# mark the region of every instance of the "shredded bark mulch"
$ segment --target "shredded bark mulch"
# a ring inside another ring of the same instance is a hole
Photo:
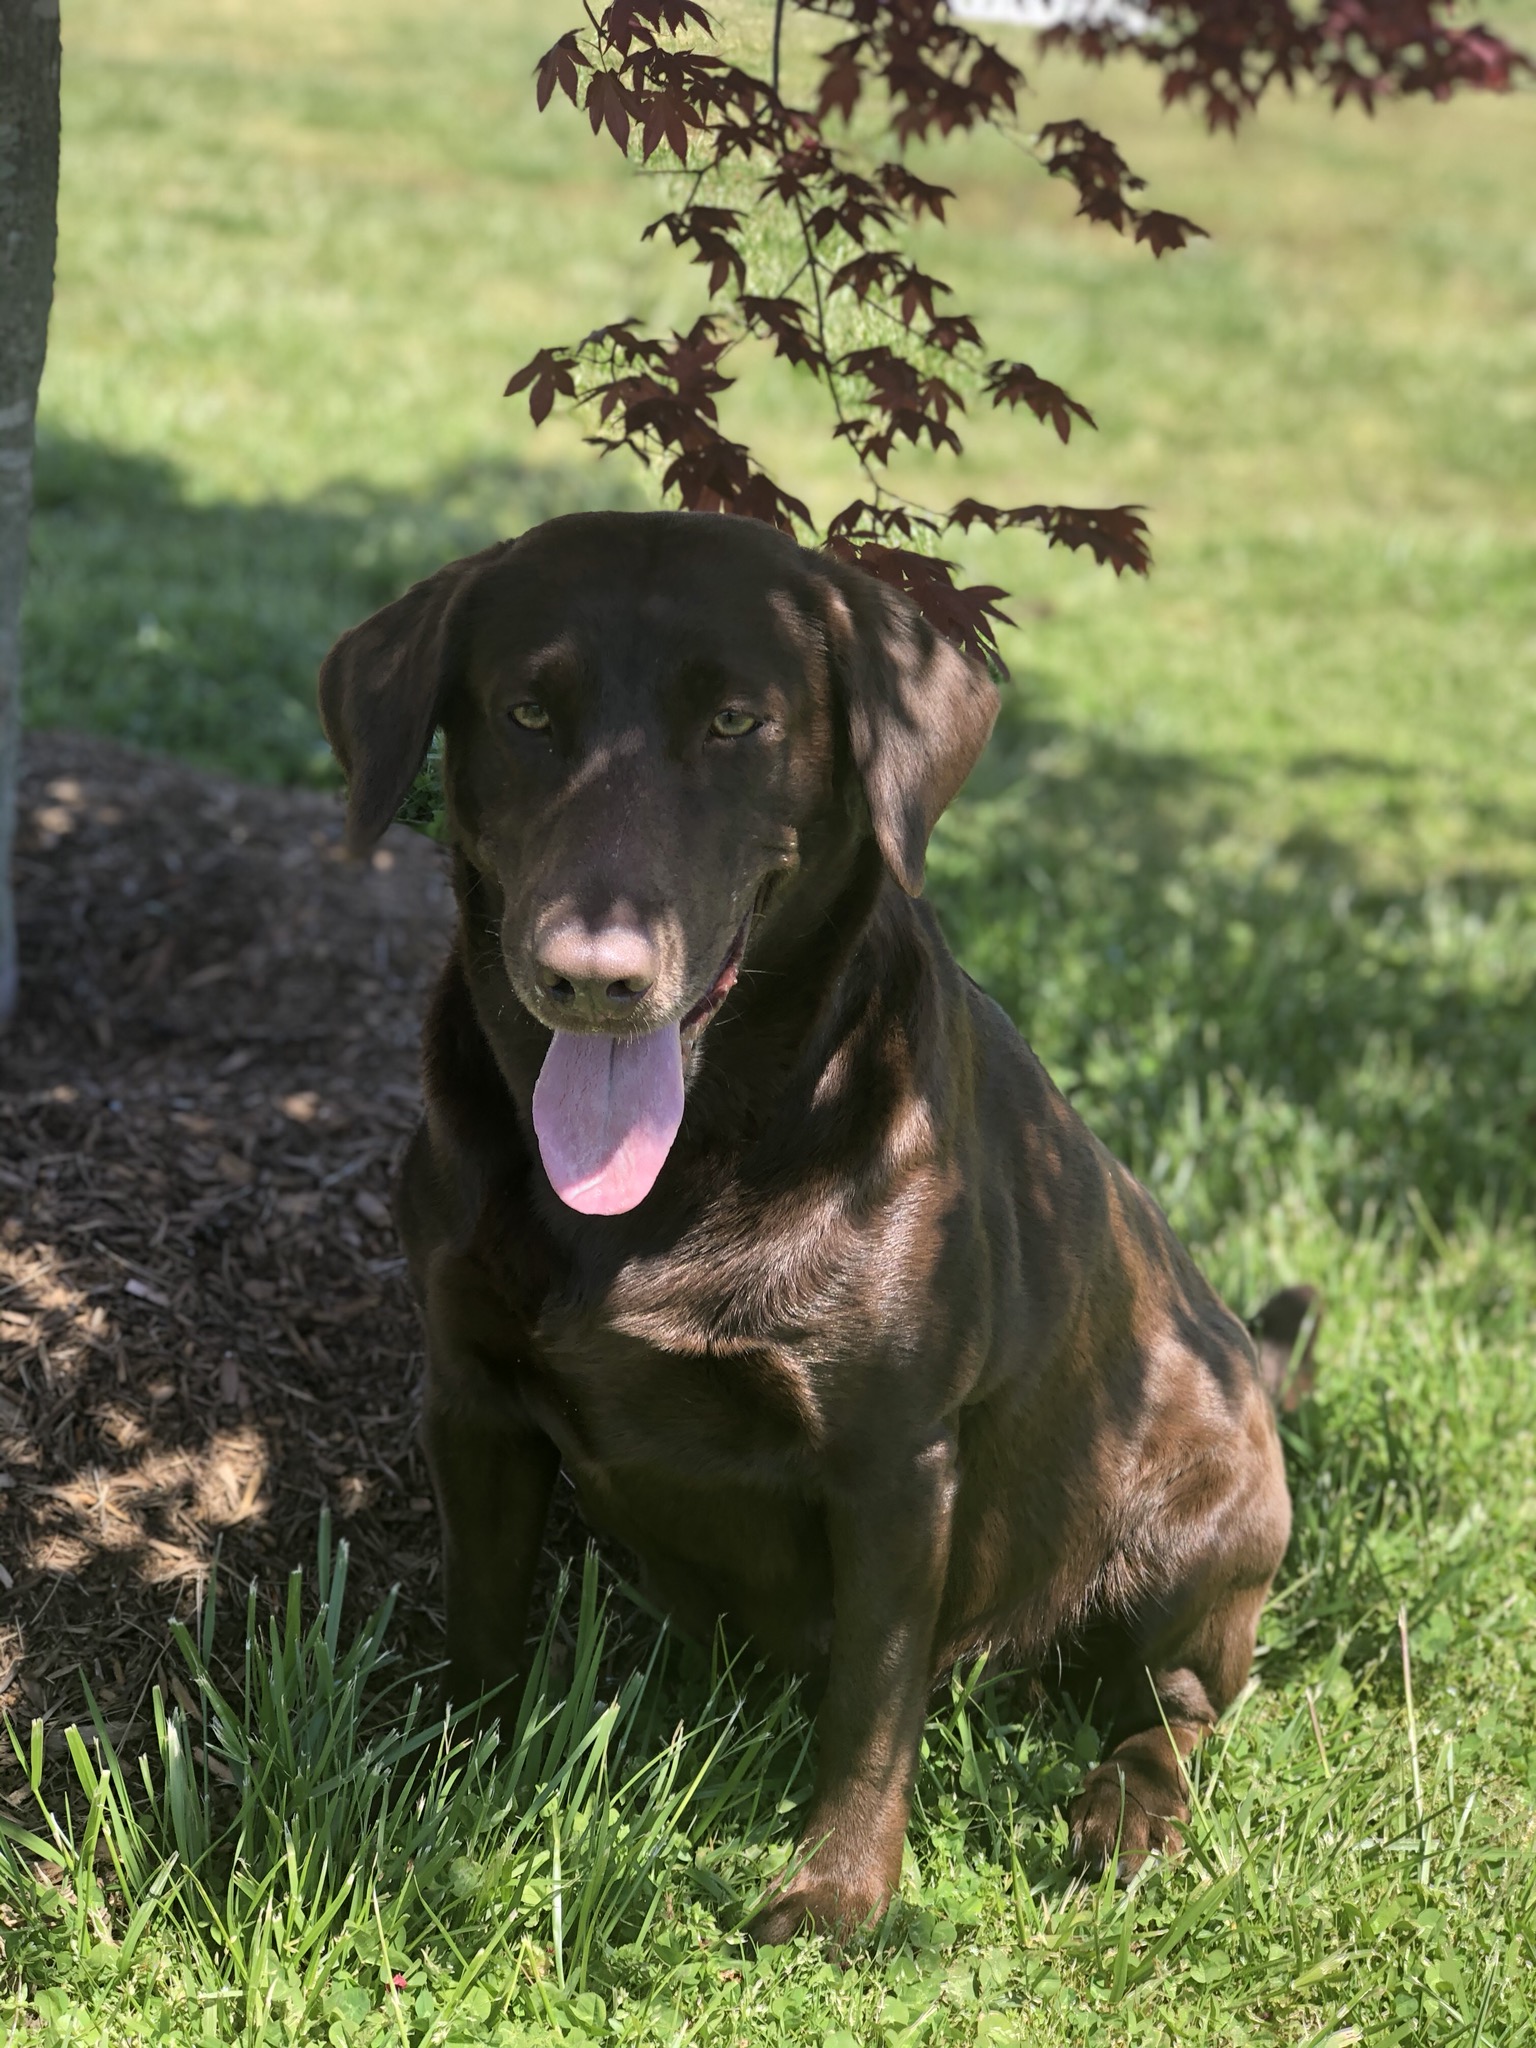
[[[322,1505],[350,1541],[353,1618],[401,1581],[397,1644],[419,1665],[440,1655],[435,1519],[415,1429],[420,1337],[387,1207],[393,1165],[416,1114],[419,1016],[450,935],[451,899],[438,849],[397,826],[368,867],[342,858],[339,801],[321,794],[251,788],[83,736],[37,735],[24,757],[17,867],[23,986],[17,1022],[0,1045],[0,1703],[19,1723],[77,1717],[84,1672],[111,1728],[130,1744],[147,1730],[149,1687],[175,1671],[167,1620],[196,1611],[217,1545],[225,1601],[240,1609],[251,1576],[275,1595],[293,1566],[312,1563]]]

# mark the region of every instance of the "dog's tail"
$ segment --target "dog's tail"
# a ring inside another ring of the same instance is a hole
[[[1293,1413],[1314,1390],[1316,1374],[1315,1341],[1325,1308],[1317,1290],[1306,1284],[1295,1284],[1282,1289],[1268,1299],[1247,1324],[1257,1346],[1261,1380],[1278,1410]]]

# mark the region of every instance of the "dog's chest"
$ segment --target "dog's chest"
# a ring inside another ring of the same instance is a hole
[[[719,1270],[701,1287],[697,1270],[682,1275],[651,1262],[637,1262],[586,1299],[555,1294],[547,1299],[536,1329],[539,1360],[525,1395],[572,1468],[672,1472],[692,1480],[733,1479],[783,1485],[802,1477],[827,1440],[836,1377],[838,1317],[828,1318],[822,1303],[791,1301],[760,1283],[736,1286]]]
[[[876,1428],[888,1365],[899,1357],[932,1285],[932,1248],[880,1218],[861,1216],[836,1177],[809,1176],[796,1187],[756,1201],[734,1187],[696,1211],[688,1227],[671,1240],[612,1262],[576,1238],[561,1249],[531,1317],[534,1355],[524,1397],[572,1469],[676,1475],[681,1480],[815,1491],[815,1469],[824,1455]]]
[[[618,1473],[629,1470],[691,1481],[790,1484],[813,1463],[825,1429],[814,1398],[791,1361],[768,1354],[740,1353],[728,1359],[668,1356],[610,1343],[597,1353],[563,1345],[547,1353],[530,1406],[570,1467]]]

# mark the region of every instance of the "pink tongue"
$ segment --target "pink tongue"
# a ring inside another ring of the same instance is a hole
[[[611,1215],[632,1209],[649,1193],[669,1152],[681,1121],[684,1100],[679,1029],[674,1023],[638,1038],[620,1039],[595,1034],[555,1033],[534,1089],[532,1111],[542,1159],[555,1192],[566,1205],[586,1214]]]

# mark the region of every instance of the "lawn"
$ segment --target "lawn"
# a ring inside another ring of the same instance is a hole
[[[941,160],[961,199],[937,264],[1004,350],[1069,385],[1102,425],[1064,450],[1027,423],[978,433],[960,490],[1150,506],[1158,568],[1143,586],[1019,540],[977,547],[967,566],[1017,592],[1006,708],[992,749],[937,838],[930,884],[961,960],[1009,1009],[1100,1134],[1147,1180],[1234,1303],[1306,1277],[1329,1298],[1318,1399],[1286,1429],[1297,1533],[1263,1626],[1254,1684],[1204,1755],[1187,1856],[1118,1892],[1066,1880],[1062,1802],[1097,1741],[1089,1702],[1041,1704],[1003,1672],[962,1673],[931,1721],[902,1900],[876,1937],[841,1957],[813,1939],[752,1959],[731,1940],[806,1791],[808,1723],[792,1690],[665,1640],[614,1690],[603,1629],[651,1640],[575,1560],[565,1619],[576,1646],[570,1684],[533,1693],[509,1755],[447,1741],[388,1654],[390,1628],[343,1605],[343,1555],[323,1528],[288,1603],[249,1627],[244,1684],[215,1699],[210,1639],[181,1641],[181,1688],[144,1760],[75,1737],[78,1794],[65,1816],[38,1732],[14,1730],[43,1798],[2,1809],[0,2013],[25,2041],[915,2043],[1516,2043],[1536,2030],[1536,697],[1536,97],[1333,118],[1314,98],[1272,108],[1234,145],[1157,109],[1145,81],[1048,63],[1028,123],[1080,113],[1114,134],[1160,204],[1200,219],[1213,239],[1160,264],[1071,218],[1068,197],[1002,144],[967,141]],[[333,633],[446,556],[565,508],[647,502],[644,483],[498,396],[530,349],[626,311],[682,319],[697,275],[635,236],[659,200],[565,109],[533,114],[528,67],[566,15],[526,0],[200,0],[77,0],[68,10],[59,290],[43,406],[27,653],[33,723],[78,725],[259,780],[327,780],[310,693]],[[821,504],[838,482],[802,393],[768,373],[743,383],[732,417],[794,463]],[[243,1592],[204,1619],[239,1636]],[[1536,42],[1530,7],[1497,18]]]

